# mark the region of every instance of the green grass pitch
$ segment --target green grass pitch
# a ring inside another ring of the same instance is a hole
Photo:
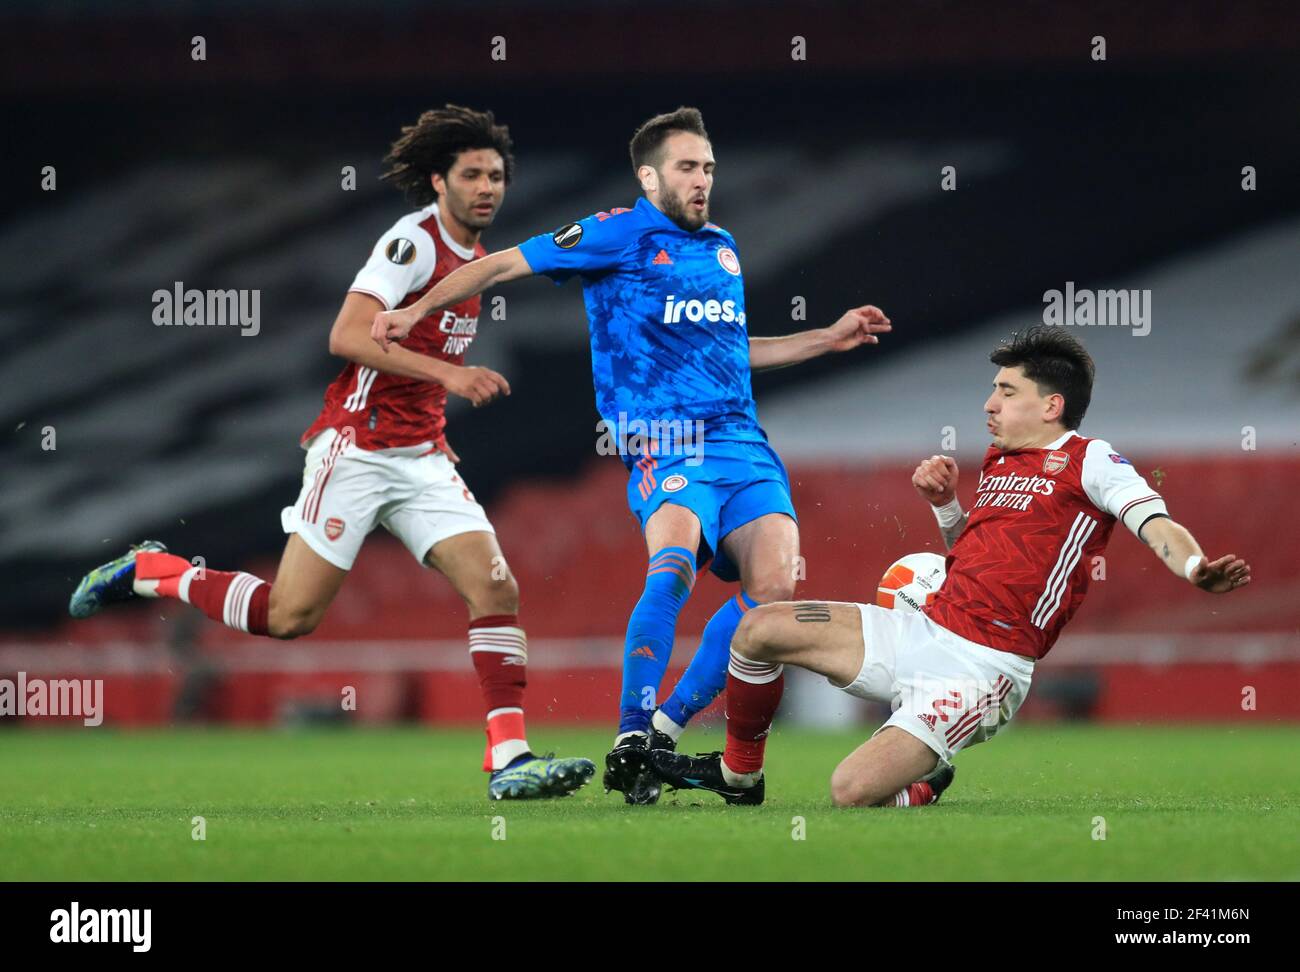
[[[916,809],[837,810],[829,806],[827,781],[833,767],[865,734],[776,730],[768,747],[768,802],[760,808],[728,807],[711,794],[667,794],[656,807],[628,807],[594,781],[570,799],[532,803],[487,802],[480,731],[352,730],[0,731],[0,880],[928,880],[1300,880],[1300,729],[1292,726],[1115,727],[1019,725],[957,758],[957,780],[938,806]],[[533,727],[536,745],[602,761],[611,733]],[[689,734],[683,747],[692,752],[721,746],[717,729]],[[192,839],[194,816],[206,818],[206,840]],[[1105,819],[1105,840],[1094,839],[1097,816]]]

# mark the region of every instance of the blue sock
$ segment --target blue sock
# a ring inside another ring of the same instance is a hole
[[[665,716],[684,728],[691,718],[710,704],[725,687],[730,656],[731,641],[745,611],[758,605],[742,591],[737,596],[729,599],[712,617],[707,624],[699,647],[668,701],[661,708]]]
[[[685,548],[669,547],[661,550],[650,560],[643,592],[630,618],[625,641],[619,732],[647,731],[660,686],[670,658],[678,614],[691,592],[695,578],[695,555]]]

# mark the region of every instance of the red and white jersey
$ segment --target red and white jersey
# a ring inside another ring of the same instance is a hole
[[[1037,659],[1045,656],[1086,595],[1095,557],[1102,554],[1117,518],[1136,533],[1146,519],[1166,511],[1163,500],[1125,458],[1103,440],[1085,438],[1072,431],[1045,447],[1004,451],[991,447],[985,457],[969,521],[948,554],[946,580],[925,613],[935,622],[970,641]]]
[[[326,428],[353,429],[355,446],[368,450],[421,446],[430,451],[443,441],[446,389],[440,384],[383,373],[350,361],[327,389],[321,414],[302,436],[303,443]],[[458,244],[444,229],[435,203],[402,218],[382,236],[348,290],[372,295],[388,309],[410,305],[451,272],[487,252],[481,244],[471,249]],[[405,349],[460,365],[476,333],[481,299],[477,296],[420,320],[401,344]]]

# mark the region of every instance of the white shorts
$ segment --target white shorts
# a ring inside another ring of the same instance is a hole
[[[327,429],[308,441],[302,491],[296,505],[282,509],[282,524],[285,534],[298,534],[318,555],[341,569],[350,570],[366,536],[379,523],[396,536],[421,563],[433,545],[451,536],[473,531],[495,531],[448,458],[440,452],[418,455],[425,447],[376,451],[363,450],[335,430]]]
[[[1027,695],[1033,672],[1033,662],[1021,656],[987,647],[961,637],[920,613],[906,612],[860,603],[865,654],[862,669],[855,680],[841,689],[859,698],[890,703],[895,711],[874,735],[893,725],[911,734],[935,751],[943,763],[948,763],[957,751],[987,740],[1011,719]]]

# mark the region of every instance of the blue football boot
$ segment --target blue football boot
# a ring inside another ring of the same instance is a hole
[[[491,800],[514,799],[541,799],[566,796],[586,784],[593,776],[596,768],[593,762],[584,758],[557,758],[553,753],[540,757],[525,753],[503,768],[492,773],[488,785],[488,795]]]
[[[133,589],[135,573],[135,555],[139,552],[166,552],[165,544],[155,541],[145,541],[131,547],[125,554],[94,569],[84,576],[71,596],[69,603],[69,613],[73,618],[82,619],[92,616],[109,604],[131,599],[137,596]]]

